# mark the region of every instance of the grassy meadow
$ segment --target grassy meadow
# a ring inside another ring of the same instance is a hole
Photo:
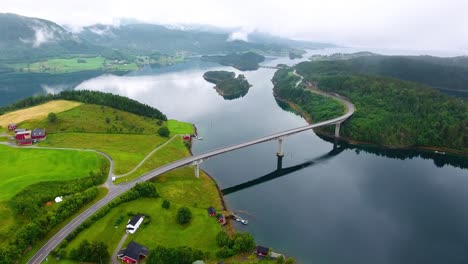
[[[16,148],[0,145],[0,172],[1,170],[0,179],[0,201],[5,201],[9,199],[25,187],[41,181],[47,181],[68,180],[83,177],[87,177],[90,171],[94,171],[99,169],[102,162],[106,162],[104,157],[94,152],[76,151],[52,150],[21,148]]]
[[[121,64],[106,60],[103,56],[96,57],[84,57],[62,58],[55,58],[37,62],[31,63],[23,63],[10,65],[19,71],[26,72],[36,72],[59,73],[65,73],[82,71],[91,70],[104,70],[108,71],[113,70],[134,70],[139,67],[134,63],[129,63]]]
[[[143,198],[122,204],[112,209],[109,213],[82,232],[65,247],[67,251],[77,247],[82,240],[100,240],[107,244],[110,253],[112,253],[125,232],[126,221],[131,218],[126,213],[144,213],[151,217],[150,223],[141,226],[135,234],[129,236],[125,244],[134,241],[150,248],[160,245],[168,247],[187,246],[211,252],[217,251],[216,236],[221,229],[215,218],[207,216],[206,208],[211,205],[220,210],[222,206],[215,184],[204,172],[198,180],[193,175],[193,169],[186,167],[162,175],[154,180],[161,198]],[[180,206],[187,206],[192,211],[193,217],[191,222],[187,226],[182,226],[176,223],[176,212]],[[168,199],[171,203],[169,210],[163,209],[161,206],[163,199]],[[124,216],[124,221],[115,228],[115,222],[120,216]]]
[[[159,136],[157,130],[162,126],[167,126],[171,132],[171,136],[178,134],[192,134],[194,129],[192,124],[174,120],[162,121],[129,113],[104,106],[84,104],[70,110],[58,113],[56,122],[51,124],[46,117],[40,120],[30,120],[20,123],[20,127],[43,127],[47,129],[48,136],[46,141],[38,144],[43,147],[61,147],[99,150],[110,155],[115,162],[114,174],[123,174],[129,172],[136,166],[155,148],[165,143],[169,139]],[[162,165],[162,161],[173,161],[189,154],[186,147],[180,142],[171,143],[154,154],[137,173],[143,173]]]

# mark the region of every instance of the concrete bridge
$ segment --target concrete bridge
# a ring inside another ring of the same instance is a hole
[[[169,171],[182,167],[194,165],[195,171],[195,177],[199,176],[199,165],[211,157],[219,155],[239,149],[269,141],[278,140],[278,150],[276,154],[279,158],[284,156],[283,147],[284,140],[289,136],[318,127],[330,125],[335,125],[335,136],[339,138],[339,132],[341,123],[348,119],[354,113],[355,109],[354,105],[344,98],[336,94],[332,95],[324,94],[324,95],[333,97],[342,102],[346,107],[346,113],[341,116],[314,124],[287,130],[237,144],[220,148],[210,151],[181,159],[171,163],[164,165],[153,170],[126,184],[116,185],[112,186],[106,196],[90,207],[71,221],[55,234],[29,261],[30,264],[39,264],[47,257],[54,248],[74,230],[92,215],[102,208],[115,198],[134,187],[137,183],[149,180]]]
[[[279,66],[278,68],[278,66],[274,66],[260,65],[259,68],[274,69],[289,69],[290,67],[285,65],[284,67]]]

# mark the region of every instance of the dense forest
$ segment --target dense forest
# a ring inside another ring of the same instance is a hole
[[[257,54],[253,52],[247,52],[245,53],[233,53],[226,55],[202,56],[202,60],[218,63],[227,66],[231,66],[237,69],[244,71],[256,70],[259,68],[259,64],[265,60],[264,56]]]
[[[374,75],[362,75],[350,70],[349,65],[346,61],[318,61],[300,63],[296,67],[298,73],[304,76],[304,82],[309,82],[328,92],[336,92],[349,98],[356,105],[356,112],[342,127],[341,136],[355,140],[400,147],[417,146],[431,146],[454,149],[464,151],[468,150],[468,104],[464,100],[447,96],[426,86],[411,82]],[[289,75],[282,70],[274,74],[275,90],[287,89],[292,90],[291,85],[284,85],[293,81]],[[288,98],[301,106],[305,103],[295,97]],[[278,96],[285,96],[279,92]]]
[[[465,93],[464,97],[468,97],[468,58],[462,57],[445,58],[428,56],[386,56],[364,52],[349,54],[335,54],[328,56],[313,56],[311,59],[315,61],[321,61],[326,60],[331,64],[335,64],[334,68],[348,73],[352,72],[356,73],[381,75],[420,83],[448,92],[455,90],[457,95]]]
[[[276,72],[273,78],[275,98],[276,97],[281,100],[285,100],[296,104],[299,109],[294,109],[297,111],[304,112],[311,118],[313,122],[318,122],[330,119],[342,115],[344,111],[343,105],[334,99],[313,93],[302,86],[295,87],[299,77],[295,75],[290,71],[286,69],[281,69]]]
[[[241,74],[236,77],[234,72],[222,71],[207,71],[203,76],[205,80],[216,85],[215,88],[220,95],[225,99],[230,100],[245,96],[248,92],[251,85],[249,84],[244,75]]]
[[[97,91],[79,90],[72,90],[68,91],[63,91],[57,94],[51,94],[38,96],[28,97],[8,106],[0,107],[0,114],[16,110],[41,104],[53,100],[59,100],[59,99],[76,101],[84,103],[102,105],[128,112],[138,115],[143,116],[160,119],[161,120],[167,120],[167,117],[157,109],[129,98],[109,93],[105,93]]]

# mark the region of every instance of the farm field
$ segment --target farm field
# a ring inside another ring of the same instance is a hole
[[[22,122],[26,120],[40,120],[46,118],[50,112],[59,113],[76,107],[82,104],[81,103],[72,101],[62,100],[54,100],[40,105],[24,109],[19,110],[1,115],[0,116],[0,127],[7,127],[11,123],[18,123]]]
[[[16,148],[0,145],[0,170],[2,173],[0,175],[0,201],[4,201],[8,200],[25,187],[38,182],[45,181],[69,180],[88,176],[90,171],[97,171],[103,162],[108,162],[105,158],[98,154],[93,152],[77,151],[36,149],[26,148]]]
[[[31,63],[23,63],[10,65],[19,71],[26,72],[36,72],[59,73],[65,73],[82,71],[91,70],[107,70],[105,71],[120,70],[124,71],[127,70],[134,70],[139,67],[134,63],[115,63],[115,62],[106,60],[103,56],[96,57],[84,57],[62,58],[55,58],[37,62]]]

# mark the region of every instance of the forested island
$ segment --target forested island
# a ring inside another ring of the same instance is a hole
[[[293,60],[294,59],[302,58],[305,53],[306,53],[306,51],[299,49],[291,49],[289,52],[289,58]]]
[[[201,56],[202,60],[218,63],[227,66],[231,66],[242,71],[247,71],[256,70],[259,68],[259,64],[265,60],[265,57],[256,53],[252,52],[247,52],[245,53],[233,53],[226,55]]]
[[[463,100],[445,95],[430,87],[417,83],[371,74],[363,75],[351,69],[348,61],[317,61],[300,63],[295,68],[298,74],[304,77],[303,85],[296,88],[294,84],[299,78],[287,70],[278,70],[273,78],[275,94],[279,97],[302,107],[307,103],[303,98],[303,90],[318,88],[327,92],[337,93],[347,97],[356,105],[356,112],[341,128],[340,135],[351,140],[365,142],[394,147],[418,147],[450,149],[466,153],[468,146],[467,128],[468,124],[468,104]],[[322,128],[321,132],[332,132],[327,128]]]
[[[244,75],[240,74],[236,77],[234,72],[222,71],[208,71],[202,76],[205,80],[216,85],[215,88],[219,95],[223,96],[224,99],[230,100],[245,96],[248,92],[251,85],[249,84]]]

